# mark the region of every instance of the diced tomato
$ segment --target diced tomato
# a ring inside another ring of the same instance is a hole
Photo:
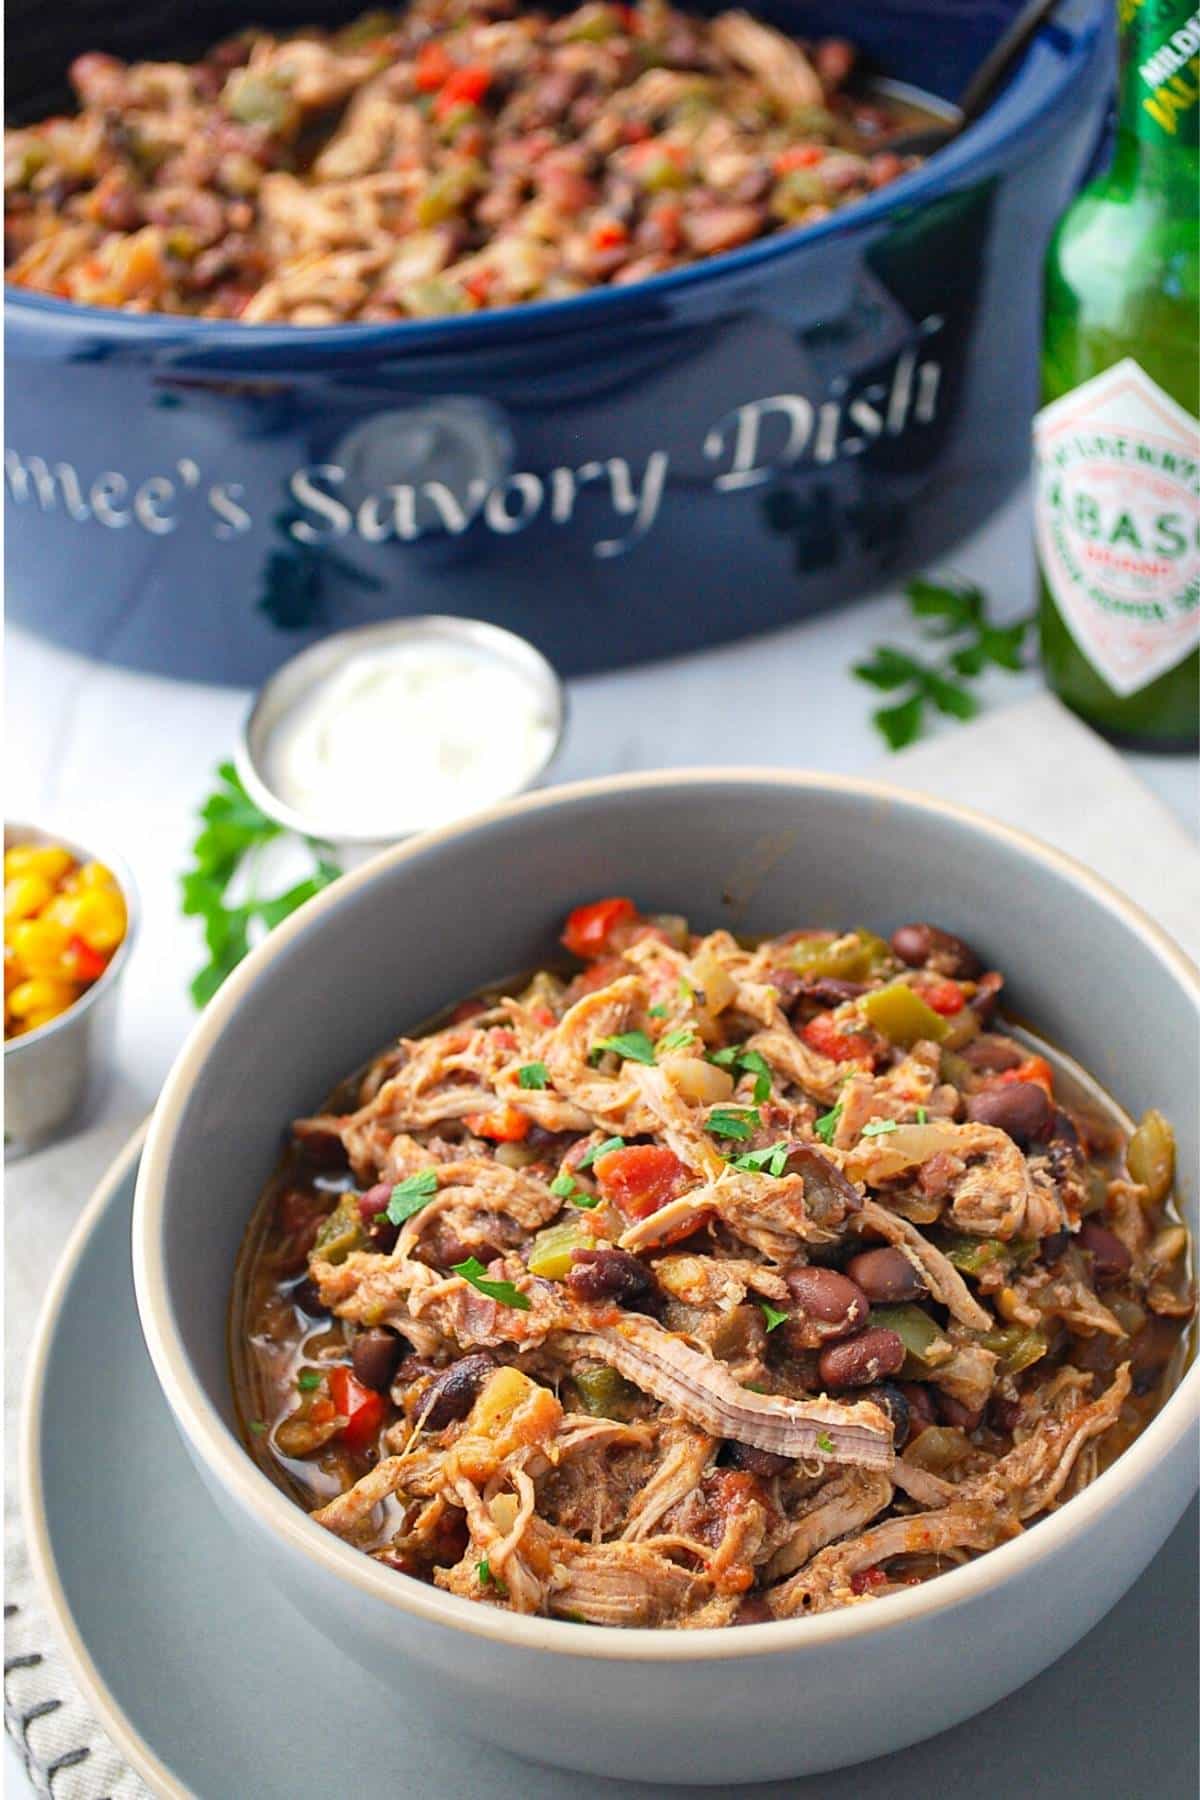
[[[441,121],[458,107],[479,105],[487,92],[492,80],[491,71],[482,65],[469,65],[455,70],[447,77],[437,94],[433,108],[434,116]]]
[[[592,961],[608,953],[610,949],[609,940],[614,927],[634,921],[638,917],[636,905],[630,898],[610,897],[577,908],[568,916],[561,940],[567,950],[584,961]]]
[[[499,1050],[509,1052],[516,1050],[518,1042],[515,1032],[505,1027],[494,1027],[488,1031],[487,1036],[489,1043]]]
[[[465,1121],[468,1127],[475,1135],[499,1142],[515,1142],[523,1140],[528,1134],[531,1124],[529,1116],[510,1104],[505,1105],[490,1112],[467,1115]]]
[[[557,1022],[555,1015],[549,1007],[544,1005],[536,1005],[530,1009],[532,1018],[541,1027],[547,1029],[553,1028]]]
[[[819,1053],[835,1061],[851,1061],[870,1059],[871,1049],[868,1040],[859,1035],[839,1030],[831,1012],[821,1012],[805,1025],[800,1034],[804,1042]]]
[[[1050,1098],[1054,1099],[1053,1084],[1053,1071],[1045,1058],[1034,1054],[1014,1068],[1000,1072],[991,1079],[995,1085],[1008,1085],[1016,1083],[1031,1083],[1041,1086]]]
[[[952,1016],[963,1009],[964,999],[961,989],[957,983],[951,980],[945,980],[920,988],[920,996],[927,1005],[942,1016]]]
[[[775,159],[774,166],[776,174],[782,175],[798,169],[812,167],[821,162],[826,154],[825,148],[817,145],[798,145],[781,152]]]
[[[443,45],[435,40],[421,46],[414,63],[414,82],[419,91],[429,94],[438,91],[453,72],[454,66]]]
[[[861,1595],[886,1584],[888,1578],[886,1572],[878,1566],[872,1566],[851,1575],[851,1589],[856,1595]]]
[[[630,119],[623,122],[621,129],[621,136],[624,143],[631,144],[647,141],[653,134],[651,128],[645,121],[634,119]]]
[[[69,941],[65,958],[72,978],[82,982],[94,982],[103,974],[108,965],[108,956],[93,949],[78,935],[73,935]]]
[[[387,1414],[387,1401],[385,1396],[359,1382],[348,1367],[340,1365],[331,1370],[328,1379],[330,1394],[337,1414],[348,1420],[338,1435],[350,1450],[361,1451],[372,1445]]]
[[[480,269],[464,279],[463,285],[467,293],[481,306],[486,305],[488,294],[497,277],[496,270]]]
[[[594,1165],[596,1178],[606,1199],[614,1203],[627,1218],[644,1219],[675,1197],[687,1179],[688,1171],[682,1162],[668,1148],[652,1145],[626,1147],[611,1151],[597,1160]]]
[[[597,250],[615,248],[627,242],[629,235],[628,229],[622,221],[615,219],[601,219],[593,226],[590,236],[591,246]]]

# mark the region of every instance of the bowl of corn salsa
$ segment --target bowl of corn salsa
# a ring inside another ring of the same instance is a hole
[[[118,983],[129,955],[136,923],[136,902],[131,878],[123,866],[66,838],[27,825],[13,824],[5,829],[4,1014],[5,1156],[20,1155],[52,1140],[78,1116],[110,1065]]]

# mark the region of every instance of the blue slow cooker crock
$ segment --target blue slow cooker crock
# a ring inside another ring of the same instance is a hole
[[[1112,77],[1108,0],[1065,0],[985,119],[922,169],[802,234],[776,237],[638,286],[442,321],[309,329],[126,315],[9,290],[7,304],[7,570],[10,617],[89,656],[206,681],[255,682],[307,641],[343,626],[413,612],[454,612],[492,620],[525,634],[569,674],[664,655],[781,624],[915,569],[980,524],[1024,474],[1034,399],[1041,256],[1050,230],[1095,151]],[[247,20],[300,22],[321,14],[319,5],[191,4],[184,31],[164,7],[121,14],[89,3],[42,9],[9,6],[9,98],[23,118],[63,103],[54,85],[77,50],[101,47],[125,55],[191,54]],[[1018,5],[1014,0],[845,0],[838,5],[774,0],[761,14],[800,33],[838,32],[864,45],[880,71],[952,100]]]

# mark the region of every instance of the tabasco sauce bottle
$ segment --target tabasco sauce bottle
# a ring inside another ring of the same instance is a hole
[[[1046,265],[1042,407],[1035,421],[1035,521],[1041,583],[1041,642],[1046,678],[1066,703],[1110,737],[1145,747],[1180,748],[1196,743],[1200,702],[1200,277],[1198,273],[1198,119],[1200,115],[1200,13],[1186,0],[1118,0],[1121,77],[1116,151],[1110,170],[1083,190],[1059,223]]]

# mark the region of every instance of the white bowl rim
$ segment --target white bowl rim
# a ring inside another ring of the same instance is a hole
[[[385,871],[482,828],[530,813],[571,807],[580,800],[712,784],[769,786],[799,793],[832,793],[892,804],[964,825],[1065,877],[1117,916],[1178,979],[1200,1014],[1200,969],[1143,910],[1082,864],[1032,836],[964,807],[875,779],[789,769],[716,765],[608,776],[527,794],[391,848],[335,883],[280,925],[233,971],[197,1022],[168,1075],[148,1129],[135,1195],[132,1256],[137,1303],[151,1360],[175,1420],[204,1465],[259,1525],[300,1556],[403,1615],[525,1650],[614,1661],[685,1663],[794,1653],[910,1626],[915,1620],[968,1603],[999,1582],[1046,1560],[1059,1547],[1081,1536],[1098,1516],[1151,1473],[1200,1419],[1200,1362],[1194,1361],[1151,1423],[1108,1469],[1059,1511],[973,1561],[873,1606],[848,1607],[813,1616],[746,1626],[679,1631],[661,1628],[607,1629],[491,1608],[386,1569],[323,1529],[275,1486],[226,1424],[188,1368],[188,1358],[168,1303],[162,1244],[171,1141],[200,1066],[268,963],[347,895]]]

